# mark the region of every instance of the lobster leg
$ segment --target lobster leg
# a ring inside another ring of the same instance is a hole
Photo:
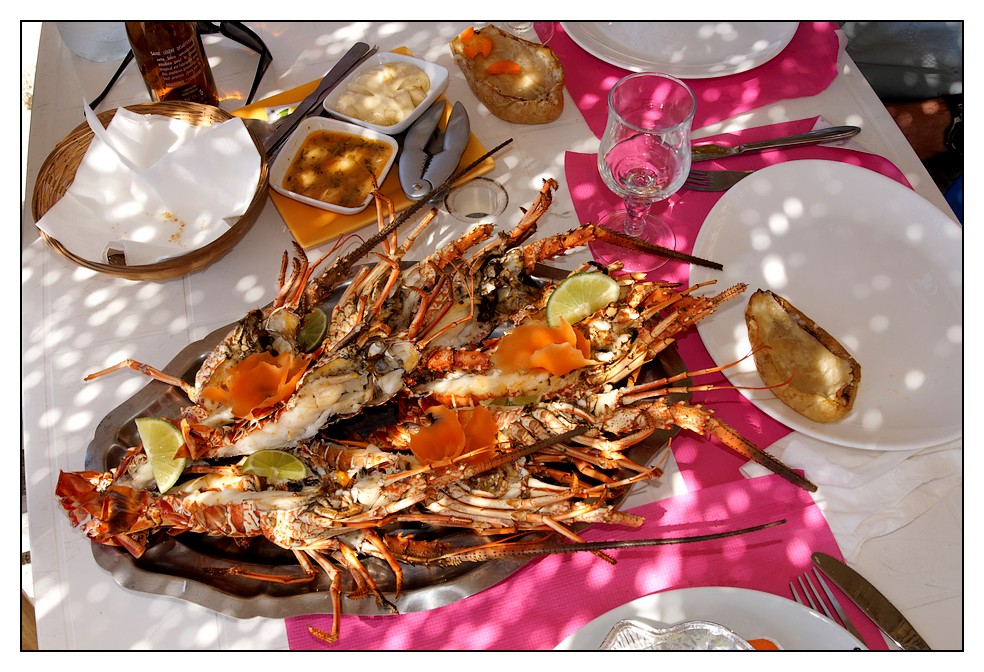
[[[383,597],[376,583],[358,557],[356,552],[342,543],[339,550],[340,559],[358,585],[357,591],[348,596],[353,599],[365,597],[371,592],[376,599],[377,606],[385,606],[393,613],[398,613],[394,605]]]
[[[330,577],[330,597],[332,604],[332,627],[330,632],[312,626],[308,627],[309,632],[317,638],[327,643],[333,643],[338,640],[340,632],[341,602],[341,573],[333,567],[326,557],[317,551],[306,551]]]
[[[309,582],[316,578],[317,572],[303,553],[295,550],[294,554],[302,569],[302,575],[292,575],[274,574],[266,572],[260,572],[240,567],[216,568],[206,568],[204,572],[213,575],[237,576],[257,580],[290,585]]]
[[[765,467],[801,488],[810,492],[817,492],[817,485],[792,470],[786,465],[766,452],[760,449],[723,422],[712,417],[709,423],[710,431],[726,445],[747,458]]]
[[[366,530],[363,535],[369,543],[377,550],[389,566],[395,577],[395,587],[394,596],[398,599],[402,590],[403,576],[402,569],[390,550],[376,532],[372,530]]]
[[[120,369],[129,368],[137,371],[147,376],[172,386],[179,387],[190,397],[194,394],[194,386],[190,385],[179,378],[172,376],[146,364],[131,359],[127,359],[114,365],[88,375],[82,380],[89,381]]]
[[[796,472],[743,437],[735,430],[723,422],[712,416],[710,412],[700,407],[675,404],[670,407],[675,424],[705,436],[713,435],[727,446],[745,457],[762,465],[797,486],[809,492],[814,492],[818,489],[816,485]]]

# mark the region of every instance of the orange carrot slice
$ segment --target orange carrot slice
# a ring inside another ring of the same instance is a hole
[[[482,56],[486,58],[490,55],[493,45],[492,40],[483,36],[478,36],[480,43],[480,52]]]
[[[489,38],[476,34],[468,41],[464,43],[463,54],[469,58],[473,59],[480,55],[487,58],[491,52],[493,44]]]
[[[486,67],[486,73],[490,75],[506,74],[519,75],[522,71],[520,65],[512,61],[506,60],[501,60],[493,63]]]
[[[478,55],[479,51],[477,43],[473,39],[472,41],[465,43],[463,47],[462,52],[466,57],[470,59],[474,59]]]
[[[760,638],[756,639],[751,639],[746,641],[756,650],[779,650],[779,647],[772,641],[766,638]]]

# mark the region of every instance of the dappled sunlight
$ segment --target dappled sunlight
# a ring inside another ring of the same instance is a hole
[[[885,427],[885,418],[883,412],[878,408],[867,408],[854,411],[855,416],[860,416],[860,424],[862,428],[871,431],[875,431]]]
[[[903,377],[905,387],[910,390],[918,390],[926,383],[926,373],[920,370],[908,370]]]
[[[795,564],[808,566],[810,562],[810,557],[815,550],[804,540],[796,538],[790,538],[786,546],[786,555],[789,561]]]
[[[37,423],[40,428],[47,430],[60,429],[63,415],[58,409],[48,409],[39,416]]]
[[[881,333],[888,332],[890,328],[890,319],[885,315],[871,315],[868,320],[869,329],[874,333]]]
[[[104,582],[89,585],[87,592],[87,598],[91,604],[98,604],[105,600],[109,595],[110,592],[115,589],[111,583]]]
[[[786,273],[786,266],[781,257],[772,255],[767,255],[762,259],[761,270],[761,275],[767,286],[775,288],[777,292],[784,290],[788,284],[788,277]]]
[[[264,296],[268,288],[261,284],[258,275],[253,273],[245,273],[234,283],[233,287],[235,291],[241,294],[244,300],[248,303],[256,303]]]
[[[66,415],[64,419],[60,421],[62,425],[62,429],[69,432],[83,431],[90,426],[96,419],[92,413],[84,410],[80,410]]]
[[[908,240],[914,244],[920,244],[924,240],[927,233],[924,226],[916,223],[911,223],[905,227],[905,234]]]
[[[256,642],[270,642],[282,640],[284,633],[284,622],[280,619],[238,619],[231,625],[225,622],[221,629],[221,640],[225,646],[232,650],[246,650],[256,648]],[[203,628],[194,635],[201,643],[201,648],[208,647],[210,635],[207,629]]]
[[[782,206],[784,214],[790,219],[798,219],[804,215],[804,204],[801,198],[794,197],[783,199]],[[782,231],[776,231],[776,233],[785,233],[788,227]]]
[[[726,498],[727,504],[727,510],[733,513],[746,513],[752,506],[751,493],[737,489],[727,494]]]
[[[740,537],[735,537],[725,541],[721,550],[720,562],[738,563],[742,562],[747,555],[749,544],[748,540]],[[756,570],[752,567],[746,567],[742,568],[739,564],[739,570],[746,574],[753,574]]]

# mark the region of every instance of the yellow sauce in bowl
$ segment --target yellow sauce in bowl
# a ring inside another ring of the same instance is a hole
[[[349,208],[361,206],[373,189],[373,180],[377,179],[389,160],[393,151],[390,145],[375,139],[327,130],[315,130],[305,139],[285,174],[282,186],[286,189],[302,196]]]

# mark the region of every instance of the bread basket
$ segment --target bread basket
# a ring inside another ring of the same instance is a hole
[[[260,157],[260,172],[254,195],[245,213],[221,236],[207,245],[183,255],[144,265],[126,265],[122,255],[111,256],[108,263],[96,262],[79,257],[39,229],[39,234],[53,249],[79,265],[102,273],[134,280],[163,280],[178,277],[204,269],[231,250],[253,225],[264,205],[267,195],[269,168],[264,150],[255,136],[250,133]],[[32,199],[32,213],[36,223],[66,193],[71,184],[94,135],[87,123],[82,123],[56,145],[40,168]],[[140,104],[125,107],[134,113],[166,116],[195,125],[209,125],[232,119],[232,115],[216,107],[190,102],[177,101]],[[99,114],[98,119],[107,127],[117,111],[113,109]]]

